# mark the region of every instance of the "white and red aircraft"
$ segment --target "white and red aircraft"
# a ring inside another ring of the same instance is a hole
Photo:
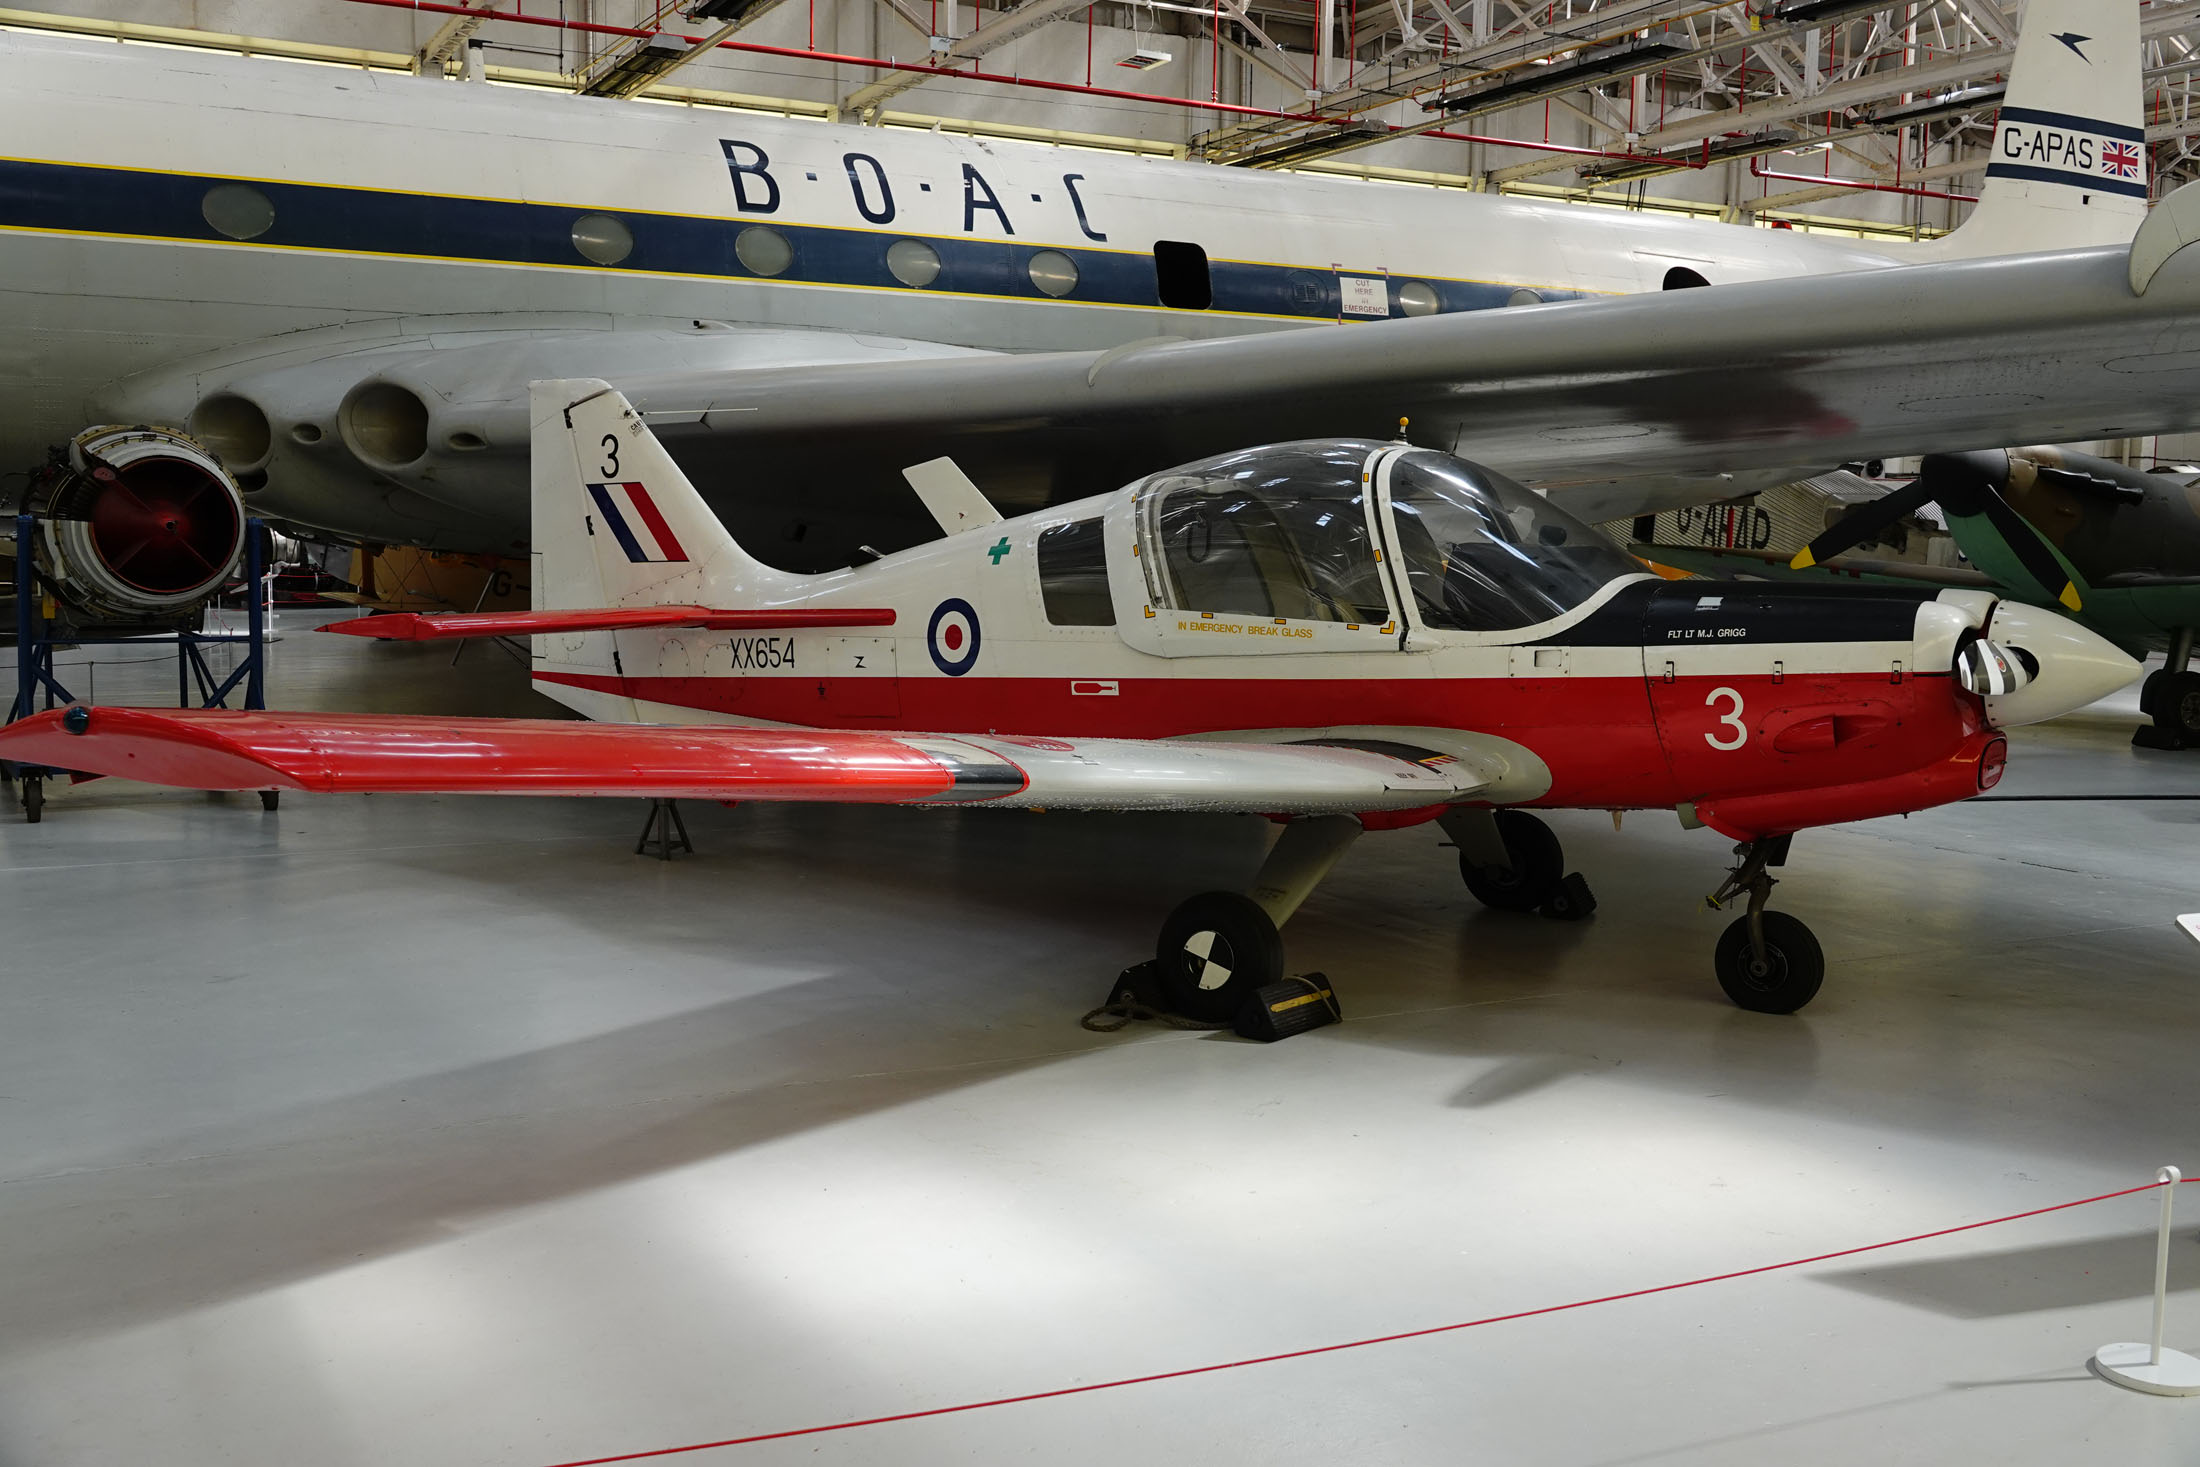
[[[1283,971],[1279,928],[1358,833],[1436,821],[1458,841],[1465,884],[1487,905],[1525,910],[1568,898],[1560,844],[1527,808],[1666,809],[1742,844],[1718,899],[1750,899],[1717,947],[1720,984],[1745,1009],[1793,1012],[1818,991],[1824,962],[1807,926],[1763,907],[1793,832],[1963,800],[1997,781],[2007,749],[1999,729],[2077,708],[2137,675],[2131,659],[2073,621],[1980,592],[1664,581],[1542,497],[1458,457],[1400,442],[1316,439],[1212,457],[1043,514],[1007,521],[945,460],[908,474],[945,533],[934,542],[827,575],[768,569],[734,543],[623,396],[598,380],[533,385],[534,611],[374,618],[331,628],[389,639],[532,632],[537,687],[596,722],[69,707],[0,730],[0,759],[202,789],[570,794],[1092,809],[1194,809],[1265,814],[1282,832],[1250,889],[1191,896],[1161,926],[1159,972],[1180,1012],[1219,1019]]]

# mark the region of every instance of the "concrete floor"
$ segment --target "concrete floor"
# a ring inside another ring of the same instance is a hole
[[[1580,926],[1481,912],[1430,827],[1364,839],[1287,931],[1295,962],[1337,979],[1350,1022],[1273,1047],[1146,1027],[1099,1037],[1075,1023],[1183,894],[1248,875],[1266,835],[1251,819],[693,806],[698,857],[666,865],[629,854],[642,811],[629,802],[289,797],[282,808],[107,782],[60,793],[37,828],[0,811],[7,939],[0,957],[0,1464],[549,1464],[1165,1371],[1546,1305],[1853,1246],[2139,1183],[2166,1161],[2200,1172],[2200,948],[2172,920],[2200,907],[2200,803],[1992,803],[1803,837],[1775,902],[1814,924],[1831,962],[1826,991],[1804,1016],[1768,1019],[1729,1008],[1708,972],[1723,842],[1661,816],[1552,818],[1603,907]],[[666,1459],[686,1463],[2033,1463],[2190,1461],[2200,1450],[2200,1404],[2125,1394],[2083,1369],[2094,1346],[2146,1333],[2151,1194],[1869,1256],[1536,1319],[1151,1385]],[[277,705],[523,711],[532,695],[505,659],[292,635],[275,649]],[[2019,735],[2005,793],[2200,793],[2200,756],[2132,752],[2130,699]],[[2200,1351],[2200,1194],[2177,1241],[2170,1342]],[[100,694],[118,695],[161,669],[107,666]]]

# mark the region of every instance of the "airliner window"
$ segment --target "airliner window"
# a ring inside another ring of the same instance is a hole
[[[1212,305],[1212,292],[1207,253],[1195,243],[1162,240],[1155,243],[1153,250],[1159,303],[1168,309],[1205,310]]]
[[[1116,620],[1107,576],[1102,520],[1092,519],[1054,527],[1041,533],[1037,541],[1037,562],[1046,619],[1055,626],[1113,626]]]
[[[202,199],[202,215],[208,224],[219,233],[235,240],[250,240],[265,234],[273,225],[275,217],[273,205],[261,191],[248,185],[237,183],[222,183],[210,188]]]
[[[937,252],[929,245],[916,240],[899,240],[887,249],[886,262],[891,273],[904,284],[916,288],[929,287],[941,273],[941,261]]]
[[[594,263],[607,266],[617,265],[632,253],[634,246],[633,236],[629,228],[619,220],[606,215],[587,215],[576,220],[571,231],[572,244],[581,255]]]
[[[1077,286],[1079,279],[1078,267],[1070,257],[1060,251],[1046,250],[1035,253],[1028,262],[1027,273],[1034,286],[1047,295],[1058,298],[1069,295]]]
[[[1394,465],[1390,487],[1393,521],[1407,583],[1422,623],[1434,628],[1477,631],[1512,630],[1550,620],[1576,608],[1616,578],[1640,573],[1641,567],[1594,530],[1526,488],[1488,470],[1441,453],[1419,449],[1401,456]]]
[[[735,253],[742,266],[758,276],[773,277],[785,273],[793,263],[793,249],[786,237],[778,231],[767,226],[757,225],[744,228],[735,239]]]
[[[1397,292],[1398,304],[1406,316],[1424,316],[1438,313],[1441,309],[1441,300],[1434,288],[1425,282],[1411,281],[1401,286]]]
[[[1390,615],[1364,512],[1361,468],[1374,445],[1345,440],[1317,440],[1228,455],[1157,476],[1141,490],[1138,510],[1142,542],[1161,551],[1149,556],[1150,588],[1161,606],[1176,610],[1366,625],[1385,623]]]

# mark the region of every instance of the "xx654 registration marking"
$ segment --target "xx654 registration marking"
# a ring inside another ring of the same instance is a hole
[[[763,671],[795,668],[796,662],[796,638],[789,636],[750,636],[733,638],[730,643],[731,664],[733,671]]]

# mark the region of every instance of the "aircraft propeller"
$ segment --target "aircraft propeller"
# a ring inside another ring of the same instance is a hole
[[[2025,483],[2042,482],[2086,493],[2127,497],[2127,486],[2079,470],[2064,468],[2000,450],[1926,456],[1914,483],[1851,511],[1797,554],[1790,563],[1795,570],[1808,569],[1875,537],[1925,504],[1938,503],[1949,515],[1983,515],[2032,577],[2072,612],[2081,609],[2082,600],[2069,574],[2033,526],[2009,503],[2005,492],[2021,474]]]

